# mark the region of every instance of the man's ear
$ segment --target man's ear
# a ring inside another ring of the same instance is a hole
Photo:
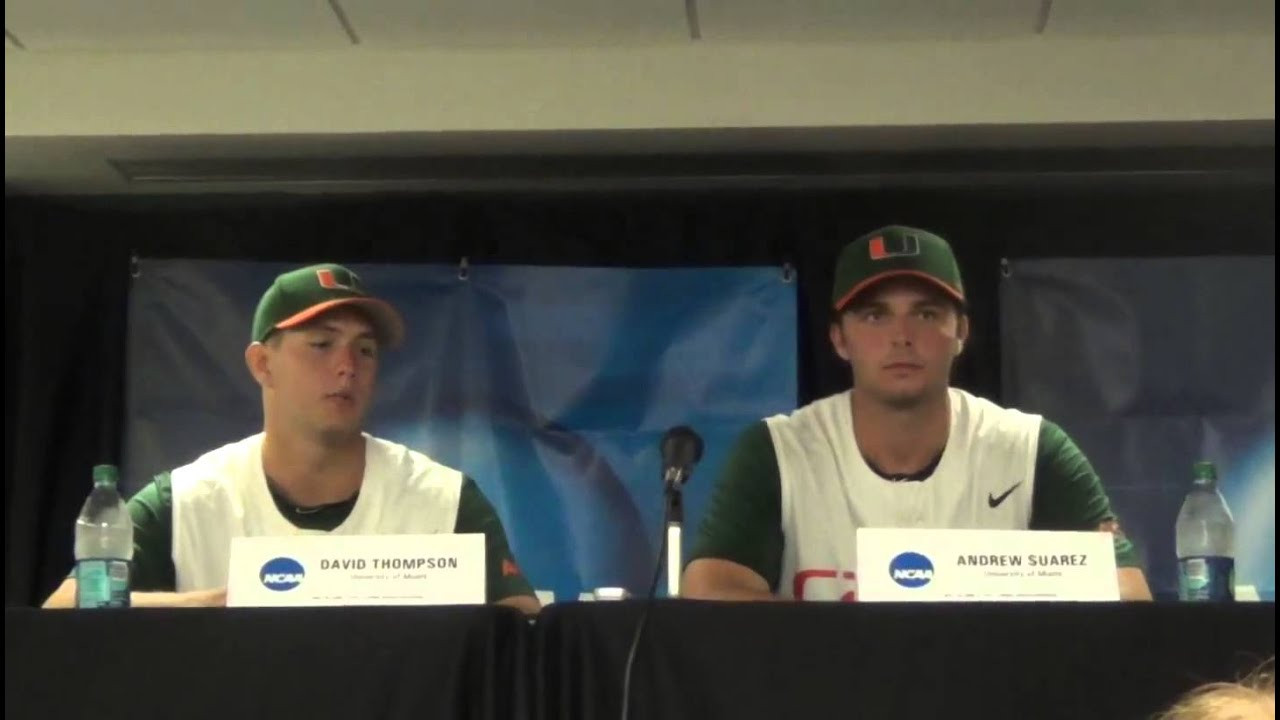
[[[839,357],[846,362],[850,362],[850,358],[844,344],[844,337],[840,322],[840,318],[836,317],[830,324],[829,329],[829,338],[834,350]]]
[[[968,315],[961,314],[958,319],[957,333],[954,348],[954,353],[957,357],[962,353],[965,345],[969,338],[970,327]]]
[[[271,350],[261,342],[253,342],[246,348],[244,356],[247,368],[258,384],[264,388],[270,387],[272,383],[270,360]]]

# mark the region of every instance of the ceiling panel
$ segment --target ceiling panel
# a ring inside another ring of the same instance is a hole
[[[327,0],[5,0],[5,25],[31,50],[193,50],[337,47],[351,44]]]
[[[361,42],[373,46],[494,46],[603,45],[625,43],[689,42],[689,35],[684,6],[680,0],[432,0],[339,0]]]
[[[1075,33],[1097,35],[1119,34],[1255,32],[1275,34],[1275,1],[1269,0],[1054,0],[1045,33],[1062,34]]]
[[[698,12],[703,38],[709,40],[754,40],[927,39],[967,39],[1031,34],[1035,32],[1041,5],[1040,0],[797,0],[786,2],[775,0],[698,0]]]

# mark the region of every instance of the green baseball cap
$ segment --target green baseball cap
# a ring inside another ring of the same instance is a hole
[[[263,342],[273,331],[297,327],[336,307],[353,306],[363,311],[374,326],[381,343],[391,347],[400,344],[404,336],[404,323],[398,312],[387,302],[370,296],[364,289],[358,276],[345,267],[335,264],[318,264],[290,271],[278,276],[259,301],[253,320],[252,342]]]
[[[844,248],[837,260],[832,298],[833,309],[840,312],[859,294],[880,281],[893,277],[908,276],[917,277],[932,283],[963,306],[966,302],[959,268],[950,246],[943,238],[924,230],[895,225],[882,228],[859,237]]]

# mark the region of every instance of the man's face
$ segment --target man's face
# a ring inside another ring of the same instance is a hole
[[[949,384],[952,364],[969,332],[967,319],[941,290],[926,281],[913,278],[891,278],[868,289],[859,295],[831,326],[830,337],[837,354],[851,364],[857,390],[893,407],[910,408],[946,389]]]
[[[378,343],[373,327],[360,311],[349,308],[337,308],[298,328],[279,331],[265,342],[265,363],[269,371],[264,385],[279,417],[297,431],[317,437],[324,441],[336,442],[360,432],[372,398],[378,367]]]

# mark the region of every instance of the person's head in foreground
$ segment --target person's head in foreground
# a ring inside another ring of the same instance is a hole
[[[1275,718],[1275,661],[1273,657],[1240,682],[1214,682],[1194,689],[1180,698],[1174,706],[1158,716],[1158,720],[1269,720]]]

